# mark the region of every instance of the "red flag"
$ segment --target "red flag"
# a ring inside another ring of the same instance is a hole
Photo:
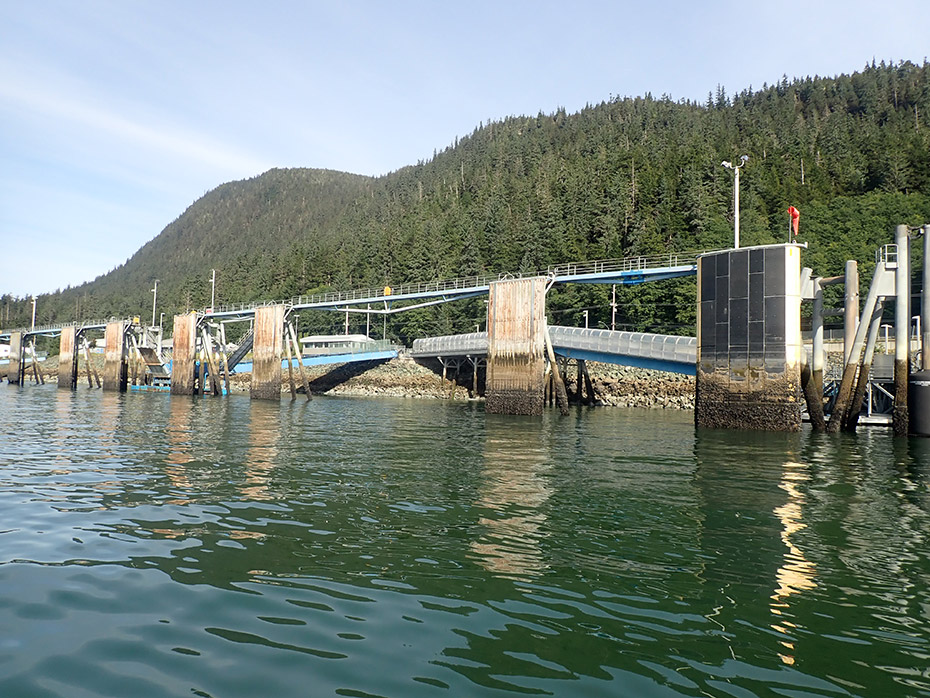
[[[793,206],[789,206],[788,211],[791,218],[791,225],[795,236],[799,235],[798,234],[800,212]]]

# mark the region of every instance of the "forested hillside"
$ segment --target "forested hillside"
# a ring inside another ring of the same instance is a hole
[[[151,313],[152,279],[159,278],[159,310],[169,314],[206,306],[210,297],[210,269],[217,269],[217,303],[286,298],[316,290],[375,286],[485,272],[537,270],[555,262],[722,247],[732,244],[732,174],[720,162],[750,156],[741,176],[741,244],[750,245],[787,240],[789,204],[801,209],[801,241],[810,243],[803,262],[824,276],[839,273],[848,257],[870,268],[875,247],[891,241],[893,225],[930,223],[930,64],[874,64],[848,77],[794,79],[728,96],[721,87],[702,104],[653,97],[615,98],[570,114],[561,111],[486,123],[426,161],[379,178],[310,169],[273,170],[253,179],[225,184],[205,195],[123,265],[87,284],[39,299],[39,323],[105,316]],[[618,326],[687,333],[693,326],[693,280],[619,292]],[[404,339],[417,332],[465,331],[480,323],[483,305],[471,302],[396,317],[388,333]],[[610,325],[609,287],[565,291],[550,304],[554,322],[571,323],[588,307],[592,326]],[[2,297],[3,327],[29,324],[31,300]],[[307,329],[328,330],[340,326],[341,316],[306,317]]]

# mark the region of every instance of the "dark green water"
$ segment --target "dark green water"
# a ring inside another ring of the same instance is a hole
[[[930,440],[893,440],[885,430],[844,436],[694,432],[691,414],[601,409],[539,419],[486,415],[480,405],[398,400],[318,399],[310,403],[252,403],[245,397],[209,400],[2,385],[0,397],[0,696],[386,696],[930,696]]]

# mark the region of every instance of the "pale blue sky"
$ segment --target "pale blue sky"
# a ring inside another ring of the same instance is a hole
[[[0,291],[23,296],[89,281],[122,263],[207,191],[227,181],[255,176],[272,167],[318,167],[380,176],[430,156],[488,120],[565,108],[571,112],[616,96],[661,95],[702,100],[720,84],[731,93],[789,76],[850,74],[874,59],[923,61],[929,52],[930,3],[926,0],[730,2],[709,1],[634,3],[620,1],[518,2],[474,0],[462,3],[390,0],[380,2],[116,0],[1,0],[0,5]]]

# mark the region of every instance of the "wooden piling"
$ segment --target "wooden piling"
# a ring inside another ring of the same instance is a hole
[[[125,337],[126,325],[125,321],[117,321],[107,324],[105,332],[105,346],[103,380],[102,386],[104,391],[113,391],[126,392],[128,379],[128,372]]]
[[[223,371],[226,393],[227,395],[231,394],[230,383],[230,371],[228,362],[227,349],[228,344],[226,338],[225,325],[220,324],[220,333],[221,349],[220,353],[222,358]]]
[[[290,339],[294,349],[297,365],[302,384],[304,388],[307,402],[311,401],[312,397],[308,378],[304,369],[302,355],[295,328],[292,324],[288,323],[287,330]]]
[[[554,350],[548,330],[548,328],[544,328],[544,343],[552,373],[552,378],[554,382],[556,395],[556,401],[562,415],[565,416],[569,414],[568,397],[566,389],[560,373],[559,366],[555,356]]]
[[[221,396],[223,392],[222,386],[219,374],[219,365],[215,358],[210,335],[206,327],[202,327],[201,334],[204,360],[206,363],[209,371],[210,383],[210,391],[213,396]],[[205,393],[205,385],[201,388]]]
[[[874,352],[881,324],[882,310],[883,304],[879,302],[870,320],[865,350],[859,370],[857,381],[850,401],[845,413],[842,427],[846,432],[856,432],[858,422],[869,383]]]
[[[594,405],[596,398],[593,382],[590,376],[585,360],[580,360],[586,395],[585,404]]]
[[[195,364],[197,317],[196,313],[192,312],[187,314],[174,316],[174,324],[172,357],[171,388],[170,393],[178,395],[193,395],[195,382]]]
[[[86,337],[82,333],[81,337],[81,341],[84,351],[86,372],[87,372],[88,387],[93,389],[92,375],[98,389],[102,387],[102,382],[98,373],[92,361],[89,343]]]
[[[38,363],[39,363],[35,347],[35,341],[34,338],[29,344],[27,348],[31,358],[31,367],[34,381],[37,385],[45,383],[44,377],[38,367]]]
[[[284,305],[274,305],[257,308],[255,312],[253,352],[253,369],[251,381],[250,393],[251,399],[267,399],[280,400],[281,396]]]
[[[76,349],[76,326],[62,327],[60,338],[58,374],[58,388],[72,390],[76,389],[78,378],[78,353]]]
[[[291,400],[292,402],[296,400],[296,389],[294,379],[292,353],[290,342],[285,337],[284,345],[287,364],[288,384],[291,395]]]

